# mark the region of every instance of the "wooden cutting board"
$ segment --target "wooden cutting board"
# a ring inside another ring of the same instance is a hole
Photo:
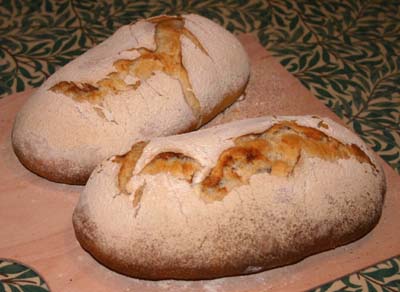
[[[33,90],[0,99],[0,213],[0,257],[15,259],[31,266],[43,276],[53,291],[77,292],[86,291],[106,292],[115,291],[271,291],[298,291],[311,288],[400,253],[400,177],[381,159],[387,178],[388,187],[383,215],[377,227],[365,237],[355,243],[310,257],[296,264],[253,275],[225,278],[208,281],[146,281],[129,278],[111,271],[99,264],[81,248],[75,238],[71,221],[71,215],[82,187],[52,183],[31,173],[20,164],[12,150],[10,137],[14,116]],[[324,106],[272,57],[261,47],[253,36],[243,34],[240,38],[249,53],[252,63],[252,73],[245,99],[237,103],[215,119],[208,126],[236,119],[266,115],[291,115],[312,114],[329,117],[340,122],[337,117]]]

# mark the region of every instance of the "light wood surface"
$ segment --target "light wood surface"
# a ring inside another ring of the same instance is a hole
[[[74,236],[71,220],[72,212],[82,187],[52,183],[31,173],[20,164],[12,150],[10,138],[13,121],[16,113],[32,92],[32,90],[0,99],[0,206],[0,257],[15,259],[31,266],[43,276],[53,291],[67,292],[94,291],[214,291],[301,291],[318,285],[400,253],[400,236],[398,232],[400,225],[400,177],[381,159],[387,178],[388,187],[383,215],[377,227],[365,237],[355,243],[310,257],[296,264],[253,275],[218,279],[209,281],[145,281],[125,277],[109,270],[98,263],[80,247]],[[266,115],[283,115],[314,114],[330,117],[338,121],[337,117],[324,106],[272,57],[268,55],[252,36],[244,35],[240,37],[251,57],[252,63],[252,75],[245,99],[239,102],[211,122],[208,126],[236,119]]]

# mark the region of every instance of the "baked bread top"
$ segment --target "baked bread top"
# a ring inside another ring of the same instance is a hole
[[[108,39],[71,62],[51,76],[31,97],[18,115],[13,130],[13,145],[20,160],[31,170],[52,180],[70,183],[84,183],[96,164],[108,156],[126,152],[135,141],[152,137],[174,134],[194,129],[205,123],[234,101],[243,91],[247,82],[250,70],[247,55],[239,42],[232,34],[213,22],[201,16],[191,14],[180,16],[161,16],[139,21],[134,24],[121,27]]]
[[[302,156],[309,158],[316,158],[334,163],[340,160],[356,160],[360,163],[366,163],[366,167],[376,168],[376,163],[372,161],[371,154],[360,139],[348,130],[327,119],[307,116],[303,117],[273,117],[244,120],[196,132],[164,138],[156,138],[149,141],[142,141],[133,145],[130,151],[123,155],[114,157],[113,161],[122,164],[118,176],[120,191],[127,194],[133,192],[129,187],[130,179],[163,173],[184,180],[193,187],[199,187],[204,196],[214,200],[220,200],[235,187],[248,183],[251,176],[260,173],[265,172],[275,176],[286,177],[290,176],[301,161]]]

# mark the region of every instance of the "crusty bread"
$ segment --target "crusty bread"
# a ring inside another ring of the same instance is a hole
[[[73,214],[73,222],[77,238],[82,246],[103,264],[123,274],[146,279],[203,279],[251,273],[295,262],[309,255],[340,246],[360,238],[372,229],[380,218],[386,185],[383,171],[370,151],[354,133],[330,120],[312,116],[298,117],[265,117],[239,121],[191,133],[154,139],[137,143],[125,154],[103,161],[92,174]]]
[[[54,181],[75,184],[84,184],[95,166],[109,156],[126,152],[134,142],[154,137],[181,133],[195,129],[207,122],[238,98],[244,91],[250,73],[248,57],[242,46],[232,34],[213,22],[201,16],[191,14],[177,17],[169,16],[161,16],[140,21],[134,24],[121,27],[110,38],[63,67],[50,77],[30,98],[18,114],[13,128],[12,141],[15,152],[22,163],[33,172]]]

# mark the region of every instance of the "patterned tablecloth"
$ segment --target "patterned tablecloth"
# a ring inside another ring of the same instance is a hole
[[[0,98],[39,85],[58,68],[109,36],[120,26],[141,18],[162,14],[197,13],[212,19],[235,33],[251,32],[257,36],[261,44],[270,52],[319,99],[349,125],[388,163],[400,174],[400,0],[368,1],[364,0],[296,1],[283,0],[183,1],[151,1],[103,0],[99,1],[49,0],[26,1],[22,0],[0,0]],[[322,286],[312,291],[400,291],[400,257],[395,257]],[[0,291],[5,291],[8,282],[4,282],[5,274],[0,266]]]

